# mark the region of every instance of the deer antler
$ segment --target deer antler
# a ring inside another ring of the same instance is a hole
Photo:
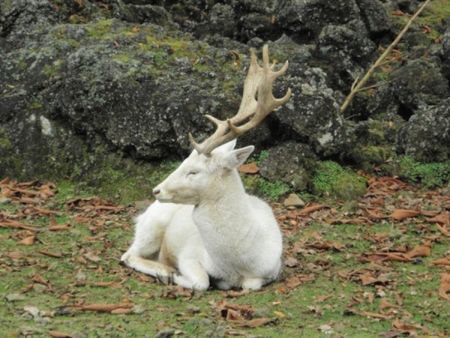
[[[269,56],[268,45],[263,46],[263,66],[261,67],[258,63],[254,49],[251,49],[251,62],[246,79],[245,78],[242,100],[237,114],[231,118],[224,121],[209,115],[204,116],[215,124],[216,128],[215,132],[200,144],[196,142],[191,133],[189,133],[189,138],[193,147],[199,153],[209,155],[216,148],[221,145],[234,139],[259,125],[273,110],[287,102],[291,95],[291,89],[289,88],[284,96],[279,99],[274,98],[272,91],[272,87],[274,80],[285,73],[288,67],[288,61],[286,61],[280,70],[274,71],[274,64],[269,64]]]

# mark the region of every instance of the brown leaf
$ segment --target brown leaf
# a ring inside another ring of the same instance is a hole
[[[17,243],[19,243],[20,244],[29,246],[27,245],[33,245],[35,241],[36,237],[37,236],[34,235],[26,237]]]
[[[71,338],[74,337],[70,334],[60,331],[53,330],[48,332],[49,336],[53,338]]]
[[[433,261],[432,262],[433,265],[443,266],[447,266],[450,265],[450,257],[445,257],[443,258],[437,259]]]
[[[450,226],[450,214],[447,212],[443,212],[431,218],[428,218],[427,221],[433,223],[438,223],[442,225],[449,226]]]
[[[305,216],[310,214],[316,211],[327,207],[327,206],[319,204],[313,204],[308,206],[297,212],[297,215],[301,216]]]
[[[315,280],[315,276],[312,274],[308,274],[310,275],[295,275],[290,277],[286,279],[285,283],[284,283],[288,289],[294,289],[300,285],[306,282]]]
[[[111,314],[128,314],[133,312],[133,309],[131,308],[118,308],[113,310],[112,309]]]
[[[378,313],[364,311],[356,310],[358,309],[349,308],[348,311],[354,314],[355,314],[366,317],[380,319],[389,319],[393,316],[390,315]]]
[[[398,319],[397,319],[392,323],[394,328],[395,328],[411,335],[416,335],[417,329],[422,329],[421,325],[409,324],[403,322]]]
[[[389,216],[392,218],[399,221],[403,220],[407,218],[415,217],[421,214],[421,212],[416,210],[400,209],[395,209],[393,213]]]
[[[73,307],[81,311],[85,311],[104,312],[110,312],[119,309],[132,309],[133,305],[133,304],[129,303],[109,304],[100,304],[94,303],[96,304],[80,305],[75,306]]]
[[[57,252],[50,252],[46,250],[39,250],[38,252],[44,255],[55,258],[59,258],[62,257],[62,254]]]
[[[437,227],[440,232],[447,237],[450,237],[450,231],[448,230],[446,225],[443,225],[437,224]]]
[[[446,272],[441,274],[441,280],[439,289],[439,293],[438,291],[440,297],[448,301],[450,301],[450,295],[447,294],[450,292],[450,272]]]
[[[259,168],[256,163],[253,162],[251,163],[244,164],[239,167],[239,172],[246,174],[254,174],[258,173],[260,169]]]
[[[404,256],[411,259],[411,258],[420,257],[426,257],[430,255],[431,253],[431,248],[430,244],[423,244],[425,245],[421,245],[417,246],[410,251],[405,254]]]
[[[225,292],[225,297],[228,298],[237,298],[242,296],[245,295],[249,294],[249,291],[244,289],[239,291],[233,290],[229,290]]]
[[[49,231],[61,231],[70,230],[71,228],[71,224],[67,223],[66,224],[62,224],[50,225],[48,228]]]
[[[14,220],[10,220],[6,219],[7,220],[0,221],[0,227],[6,228],[10,228],[23,229],[31,231],[37,231],[37,229],[31,226],[26,225]]]

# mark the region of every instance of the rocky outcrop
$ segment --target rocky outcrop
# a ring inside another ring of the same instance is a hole
[[[27,176],[50,172],[68,176],[87,170],[94,162],[89,157],[100,157],[98,148],[105,154],[113,152],[135,160],[155,161],[185,156],[190,150],[187,134],[191,132],[200,140],[213,130],[203,117],[206,112],[223,119],[237,111],[248,62],[248,49],[269,43],[273,58],[280,62],[290,59],[289,71],[275,86],[274,91],[279,97],[289,86],[294,93],[288,104],[272,114],[265,123],[240,141],[268,149],[275,162],[294,153],[299,159],[285,170],[266,161],[262,174],[270,179],[278,171],[285,182],[303,190],[309,178],[303,175],[317,158],[339,160],[367,161],[367,156],[355,156],[355,149],[392,148],[399,154],[405,153],[429,161],[445,159],[445,137],[433,138],[436,128],[445,126],[445,100],[449,95],[449,32],[442,32],[442,43],[417,30],[405,40],[413,58],[403,60],[388,74],[380,74],[390,78],[368,94],[358,95],[346,115],[339,113],[339,107],[354,80],[378,56],[378,44],[391,40],[395,26],[385,10],[406,10],[404,2],[415,8],[414,1],[319,0],[297,1],[257,0],[210,2],[191,0],[180,2],[168,1],[122,0],[95,1],[5,0],[0,5],[0,175]],[[397,124],[388,138],[372,142],[371,121],[383,120],[387,116]],[[426,39],[428,54],[420,47]],[[299,160],[304,155],[312,161]],[[74,163],[81,164],[74,171]]]
[[[446,161],[450,160],[450,97],[437,105],[424,107],[411,117],[407,123],[402,127],[398,135],[397,145],[400,151],[420,161],[428,162],[435,161]]]

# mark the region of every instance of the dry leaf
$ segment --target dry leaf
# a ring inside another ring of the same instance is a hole
[[[395,209],[393,213],[389,216],[392,218],[399,221],[408,218],[415,217],[421,214],[421,212],[416,210],[399,209]]]
[[[319,204],[313,204],[308,206],[307,206],[301,210],[297,212],[297,215],[301,216],[305,216],[311,214],[311,213],[316,211],[327,207],[327,206]]]
[[[258,173],[260,169],[259,168],[256,163],[253,162],[251,163],[244,164],[239,167],[239,172],[246,174],[254,174]]]
[[[430,244],[423,244],[425,245],[421,245],[417,246],[407,253],[404,256],[411,259],[411,258],[420,257],[426,257],[430,255],[431,253],[431,249]]]
[[[33,245],[35,241],[36,237],[37,236],[32,235],[32,236],[25,237],[25,238],[18,242],[20,244],[29,246],[27,245]]]
[[[290,277],[286,279],[285,283],[284,283],[288,289],[293,289],[304,283],[309,281],[313,281],[315,278],[316,277],[312,274],[308,274],[310,275],[295,275]]]
[[[433,265],[443,266],[447,266],[450,265],[450,257],[445,257],[443,258],[437,259],[433,261],[432,262]]]
[[[97,304],[81,305],[75,306],[73,307],[81,311],[85,311],[104,312],[111,312],[115,310],[122,309],[131,309],[133,308],[133,304],[129,303],[122,303],[118,304]]]
[[[439,290],[439,296],[444,299],[450,301],[450,295],[447,294],[450,292],[450,273],[448,272],[441,274],[441,280]]]

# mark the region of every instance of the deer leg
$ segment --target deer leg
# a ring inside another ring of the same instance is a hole
[[[207,290],[209,287],[209,277],[206,271],[202,266],[199,261],[193,258],[181,258],[178,263],[178,267],[181,275],[174,275],[173,281],[178,285],[183,286],[181,287],[197,290]]]
[[[121,260],[124,263],[129,256],[150,257],[156,254],[160,249],[165,230],[167,225],[166,222],[160,215],[161,204],[154,202],[145,212],[137,218],[137,222],[135,228],[135,233],[132,245],[130,247],[127,252],[122,255]]]
[[[127,266],[132,268],[138,271],[152,276],[156,278],[165,284],[169,284],[173,280],[173,276],[176,274],[176,270],[171,267],[156,261],[146,259],[138,256],[130,255],[123,261]]]
[[[245,278],[242,283],[242,288],[248,290],[260,290],[264,283],[264,279],[260,278]]]

